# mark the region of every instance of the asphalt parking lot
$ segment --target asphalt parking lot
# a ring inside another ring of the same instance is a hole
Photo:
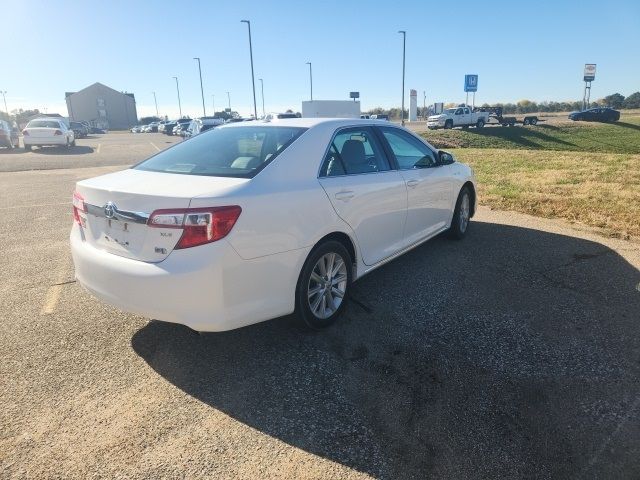
[[[52,147],[36,148],[29,152],[24,149],[23,139],[20,137],[20,148],[12,150],[0,148],[0,172],[6,172],[30,170],[57,169],[78,168],[111,165],[129,165],[137,162],[175,143],[182,141],[181,137],[169,136],[160,133],[138,134],[132,134],[128,132],[118,132],[105,134],[92,134],[86,138],[76,139],[77,146],[68,148],[62,147]]]
[[[0,403],[0,477],[33,478],[423,478],[640,478],[640,244],[604,238],[564,223],[482,208],[462,243],[436,238],[358,281],[343,321],[324,332],[308,332],[288,316],[231,332],[199,335],[186,328],[124,314],[93,299],[74,282],[67,238],[71,224],[70,196],[76,180],[123,168],[176,140],[157,135],[112,134],[77,142],[91,151],[79,154],[0,153],[0,164],[28,171],[0,173]],[[37,170],[55,163],[65,169]]]

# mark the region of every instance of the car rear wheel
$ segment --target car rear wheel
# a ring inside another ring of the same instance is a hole
[[[523,121],[523,125],[529,125],[530,121],[529,119],[525,118]]]
[[[530,122],[531,124],[532,125],[536,125],[538,121],[537,118],[532,118]]]
[[[476,126],[476,128],[483,128],[485,124],[484,120],[482,119],[478,119]]]
[[[24,147],[25,151],[31,151],[32,147],[31,145],[26,145],[25,143]]]
[[[451,129],[453,127],[453,123],[452,120],[448,120],[445,122],[444,129]]]
[[[300,275],[296,291],[296,313],[305,325],[313,329],[321,329],[329,326],[338,318],[345,308],[352,279],[352,260],[346,248],[339,242],[331,240],[320,245],[311,252],[304,265]]]
[[[465,186],[461,190],[458,197],[451,224],[451,226],[448,232],[448,236],[453,239],[459,240],[465,237],[469,225],[471,213],[471,193],[469,187]]]

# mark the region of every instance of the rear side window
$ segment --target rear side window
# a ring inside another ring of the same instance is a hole
[[[369,173],[390,170],[390,165],[373,131],[369,127],[363,128],[352,128],[341,130],[334,136],[322,165],[320,176],[325,177]]]
[[[246,127],[214,128],[163,151],[132,168],[140,170],[195,175],[251,178],[255,175],[302,134],[307,129],[298,127],[252,126]]]
[[[393,153],[400,169],[404,169],[423,168],[435,166],[437,164],[434,153],[431,149],[407,132],[394,128],[380,128]]]

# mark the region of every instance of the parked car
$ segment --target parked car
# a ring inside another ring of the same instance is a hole
[[[181,123],[177,125],[174,129],[175,132],[174,135],[178,135],[182,137],[185,137],[190,125],[190,121],[189,123]]]
[[[5,147],[11,149],[15,148],[19,148],[19,133],[17,127],[14,123],[10,124],[9,122],[4,120],[0,120],[0,147]]]
[[[130,129],[131,134],[132,133],[140,133],[142,126],[138,125],[135,126]]]
[[[70,129],[74,132],[75,138],[84,138],[88,136],[89,132],[89,131],[85,125],[80,122],[70,121],[69,124]]]
[[[64,121],[53,118],[46,117],[29,121],[22,133],[23,133],[23,141],[25,150],[29,151],[34,146],[42,147],[43,146],[67,146],[65,147],[75,146],[75,138],[73,130],[69,129]]]
[[[187,129],[191,123],[191,119],[179,119],[173,129],[173,135],[181,135],[182,131]]]
[[[584,121],[607,122],[617,122],[620,118],[620,112],[608,107],[598,107],[580,111],[573,112],[569,114],[568,119],[575,121]]]
[[[284,119],[298,118],[298,117],[295,113],[289,112],[280,113],[274,112],[270,112],[265,115],[263,119],[267,120]],[[246,119],[237,119],[237,121],[243,121]]]
[[[190,124],[189,124],[187,137],[191,137],[199,134],[210,129],[221,125],[225,123],[223,119],[215,117],[202,117],[192,120]]]
[[[177,125],[177,121],[171,121],[173,122],[168,122],[163,125],[161,125],[162,129],[162,133],[163,133],[167,135],[173,135],[173,130],[176,125]]]
[[[95,296],[123,310],[160,320],[183,324],[201,332],[228,330],[295,312],[306,325],[316,328],[329,326],[343,311],[353,281],[444,231],[457,240],[464,237],[476,208],[476,184],[472,169],[402,127],[365,120],[311,119],[226,124],[165,150],[131,168],[78,182],[73,195],[74,222],[70,238],[76,280]]]
[[[385,114],[372,114],[374,115],[370,115],[370,119],[384,120],[388,121],[389,119],[389,115]]]
[[[149,124],[148,125],[146,131],[148,133],[154,133],[158,132],[159,126],[159,122],[153,122]]]

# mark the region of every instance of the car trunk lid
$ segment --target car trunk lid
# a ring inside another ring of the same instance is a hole
[[[199,176],[175,174],[130,169],[79,182],[76,187],[76,192],[85,203],[85,211],[81,212],[84,240],[97,248],[116,255],[147,262],[159,262],[165,259],[172,251],[181,237],[183,230],[174,228],[149,227],[146,222],[153,211],[163,209],[183,209],[189,207],[192,197],[205,194],[215,197],[224,195],[248,181],[247,179]]]

